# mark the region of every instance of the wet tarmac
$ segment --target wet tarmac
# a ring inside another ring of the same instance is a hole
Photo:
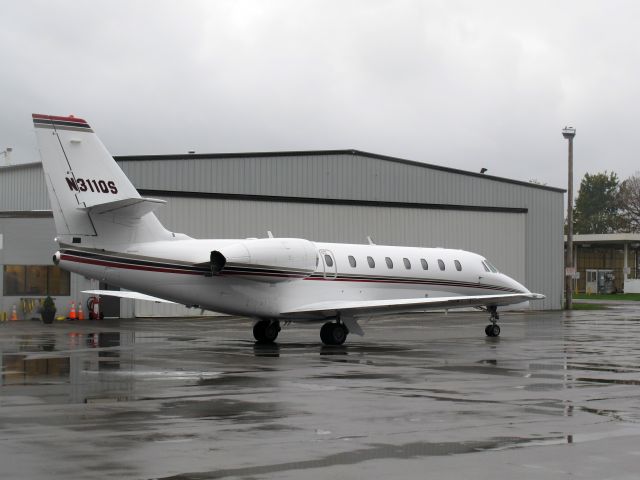
[[[263,347],[252,342],[250,321],[243,319],[158,319],[42,324],[32,321],[0,324],[2,382],[0,388],[0,479],[64,478],[173,479],[457,478],[492,479],[519,478],[638,479],[640,466],[640,308],[629,305],[600,311],[503,314],[501,338],[484,336],[485,316],[477,313],[391,317],[363,324],[366,337],[351,336],[343,347],[323,347],[319,341],[318,326],[294,325],[283,329],[276,345]]]

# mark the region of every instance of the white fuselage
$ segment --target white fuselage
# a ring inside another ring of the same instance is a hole
[[[57,259],[62,268],[124,288],[187,305],[197,305],[205,309],[231,314],[274,319],[283,318],[282,313],[310,303],[341,300],[352,301],[443,297],[477,295],[493,295],[499,293],[530,293],[525,287],[511,278],[498,272],[480,255],[462,250],[351,244],[308,242],[315,249],[316,263],[313,271],[295,275],[275,269],[267,273],[263,270],[222,271],[219,275],[212,275],[209,260],[211,251],[223,250],[246,240],[185,240],[151,242],[131,245],[123,252],[109,252],[101,250],[76,248],[72,245],[62,245]],[[317,313],[301,314],[296,320],[321,320],[324,315]]]

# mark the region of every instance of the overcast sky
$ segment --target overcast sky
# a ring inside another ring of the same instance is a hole
[[[13,163],[38,160],[30,113],[74,114],[88,120],[113,155],[182,153],[194,148],[198,153],[330,149],[351,148],[473,171],[486,167],[489,174],[566,188],[566,143],[560,132],[566,124],[577,127],[575,143],[576,185],[585,172],[614,171],[623,179],[638,171],[640,96],[640,2],[616,0],[532,1],[293,0],[125,1],[2,1],[0,39],[0,150],[13,146]]]

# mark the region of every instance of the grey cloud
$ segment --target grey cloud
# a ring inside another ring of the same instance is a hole
[[[526,180],[533,178],[564,188],[566,147],[559,130],[567,123],[576,125],[576,182],[585,171],[616,170],[623,178],[635,172],[636,135],[633,126],[640,93],[637,83],[640,53],[634,37],[640,7],[633,1],[488,2],[386,1],[171,1],[47,2],[26,1],[5,4],[0,42],[2,113],[0,120],[0,147],[14,146],[16,161],[30,161],[36,156],[29,115],[33,111],[57,114],[74,113],[91,121],[113,154],[174,153],[193,148],[201,152],[342,148],[354,148],[476,171],[486,166],[491,174]]]

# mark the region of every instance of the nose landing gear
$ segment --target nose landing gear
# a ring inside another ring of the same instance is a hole
[[[500,326],[496,324],[499,319],[499,315],[497,311],[497,306],[490,306],[486,308],[490,312],[490,317],[489,319],[491,323],[485,327],[485,332],[488,337],[498,337],[500,334]]]

